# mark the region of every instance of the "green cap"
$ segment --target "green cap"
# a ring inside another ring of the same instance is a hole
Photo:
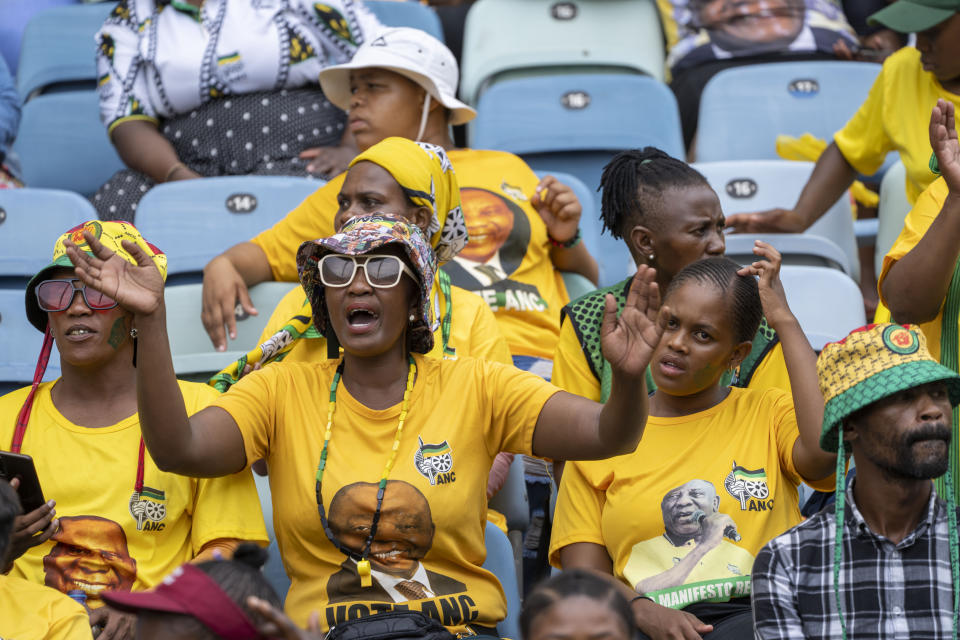
[[[960,10],[960,0],[897,0],[891,4],[868,18],[868,24],[881,24],[895,31],[903,33],[913,33],[927,30],[948,19]]]

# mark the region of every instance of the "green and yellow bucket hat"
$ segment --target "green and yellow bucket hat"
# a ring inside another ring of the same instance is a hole
[[[904,390],[929,383],[943,381],[947,386],[952,406],[960,405],[960,376],[937,362],[928,351],[924,334],[917,325],[872,324],[853,330],[845,339],[825,345],[817,361],[819,387],[824,397],[825,406],[820,444],[823,450],[833,452],[838,451],[839,430],[843,420],[850,415],[875,402]]]

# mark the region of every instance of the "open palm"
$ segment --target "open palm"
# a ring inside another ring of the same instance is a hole
[[[655,281],[656,271],[645,265],[640,265],[637,273],[632,280],[623,309],[618,318],[614,296],[608,294],[601,329],[601,346],[603,355],[617,375],[639,377],[644,375],[662,335],[669,310],[665,307],[661,309],[659,288]]]
[[[91,256],[81,250],[69,240],[65,242],[67,253],[74,265],[78,277],[89,287],[101,292],[117,301],[121,307],[135,314],[147,315],[156,311],[162,304],[164,282],[163,277],[149,256],[134,243],[127,240],[122,241],[124,249],[137,261],[137,265],[132,264],[104,246],[86,230],[83,236],[95,255]]]
[[[960,193],[960,145],[956,126],[955,111],[955,104],[946,100],[940,99],[932,111],[929,132],[931,147],[936,155],[940,171],[952,193]]]

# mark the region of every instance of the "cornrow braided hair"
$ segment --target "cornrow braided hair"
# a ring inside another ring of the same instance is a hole
[[[630,605],[611,581],[600,577],[589,571],[581,569],[572,569],[563,572],[541,583],[525,598],[523,608],[520,615],[520,625],[521,637],[525,640],[529,640],[533,621],[540,615],[557,603],[567,598],[579,596],[584,596],[606,605],[621,621],[628,637],[632,636],[634,621]]]
[[[725,297],[732,300],[730,311],[736,342],[752,341],[761,323],[763,312],[757,281],[753,276],[740,276],[737,272],[742,267],[728,257],[710,257],[695,262],[682,269],[672,280],[666,291],[664,300],[678,287],[691,280],[716,287]]]
[[[604,228],[615,238],[622,239],[629,228],[639,223],[648,225],[655,210],[655,203],[667,189],[700,186],[711,187],[703,175],[684,162],[670,156],[660,149],[648,146],[641,149],[628,150],[618,153],[603,169],[600,187],[602,192],[601,209],[601,218]]]

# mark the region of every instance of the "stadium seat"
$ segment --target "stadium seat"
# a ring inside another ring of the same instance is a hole
[[[568,295],[571,301],[581,297],[591,292],[597,288],[587,278],[580,274],[571,272],[561,272]],[[598,261],[599,263],[603,256],[599,256]]]
[[[268,477],[253,473],[270,543],[268,549],[268,559],[263,569],[264,575],[283,603],[291,584],[283,565],[275,533],[275,529],[273,521],[273,510],[271,490]]]
[[[75,4],[77,0],[2,0],[2,20],[0,20],[0,55],[4,58],[11,73],[16,73],[21,53],[22,38],[27,25],[31,18],[48,8],[68,4]]]
[[[781,277],[790,307],[815,351],[820,351],[826,343],[842,339],[853,329],[864,325],[866,320],[862,296],[859,287],[850,277],[836,269],[819,267],[784,265],[781,270]]]
[[[157,185],[145,194],[137,208],[135,222],[144,237],[167,253],[169,261],[169,275],[176,284],[187,281],[186,277],[196,281],[209,260],[233,245],[246,241],[284,217],[325,182],[308,178],[273,176],[229,176],[173,182]]]
[[[507,614],[505,619],[498,624],[498,633],[501,638],[519,639],[519,617],[521,604],[519,583],[515,569],[513,549],[508,538],[493,524],[487,521],[485,533],[486,558],[482,566],[496,576],[500,583],[506,596],[507,604]]]
[[[92,90],[54,93],[37,96],[24,105],[18,134],[13,149],[19,156],[22,166],[24,183],[32,187],[60,189],[74,191],[86,196],[92,195],[105,181],[124,166],[109,140],[105,128],[100,122],[97,92]]]
[[[717,74],[706,84],[701,98],[695,156],[699,162],[777,158],[775,143],[776,136],[782,134],[797,136],[808,132],[822,139],[831,140],[836,131],[843,127],[865,99],[882,65],[873,63],[834,61],[805,61],[758,64],[727,69]]]
[[[490,499],[489,506],[506,517],[508,530],[525,532],[529,524],[529,506],[524,477],[524,465],[522,456],[516,455],[512,463],[506,480],[500,491]]]
[[[424,31],[442,42],[445,41],[440,20],[432,7],[416,2],[398,2],[394,0],[365,0],[364,5],[371,10],[384,25],[395,27],[412,27]]]
[[[812,171],[813,163],[797,162],[782,160],[755,160],[702,163],[694,165],[706,178],[718,195],[724,214],[762,211],[795,202]],[[832,261],[859,282],[859,259],[849,199],[845,194],[812,226],[803,235],[820,237],[830,241],[835,246],[809,239],[787,240],[787,233],[772,241],[781,252],[792,250],[798,263],[811,264],[828,264]],[[733,257],[737,255],[750,255],[754,234],[727,235],[727,253]],[[826,261],[806,261],[821,251]],[[840,249],[846,260],[837,259],[836,248]],[[791,257],[784,253],[784,264],[791,264]],[[775,238],[775,234],[760,234],[765,237]]]
[[[96,212],[87,200],[74,193],[55,190],[27,188],[0,190],[0,283],[21,288],[26,284],[27,280],[50,262],[54,241],[64,232],[86,221],[96,219]]]
[[[31,383],[43,342],[43,335],[27,321],[24,298],[24,287],[19,288],[0,288],[0,389],[8,391]],[[54,344],[43,381],[53,380],[60,375],[59,355]]]
[[[683,157],[682,137],[675,98],[665,85],[649,77],[611,74],[570,74],[501,81],[484,93],[478,106],[478,117],[472,124],[471,146],[475,148],[499,149],[521,155],[531,167],[542,173],[558,171],[573,174],[584,183],[592,196],[595,212],[600,212],[600,194],[596,189],[599,185],[602,168],[617,151],[653,145],[676,157]],[[624,244],[608,235],[601,235],[599,219],[596,215],[593,222],[582,226],[585,241],[596,257],[602,256],[600,284],[605,286],[620,281],[633,270],[633,263]]]
[[[91,4],[77,4],[51,8],[36,15],[29,21],[23,34],[21,53],[17,75],[17,88],[24,102],[29,100],[35,92],[42,92],[54,88],[66,88],[92,91],[96,89],[96,49],[95,34],[117,3],[106,2]]]
[[[187,284],[167,286],[165,292],[168,331],[175,372],[180,376],[202,381],[254,348],[273,310],[282,298],[293,288],[300,285],[289,282],[264,282],[250,289],[251,299],[259,312],[257,316],[237,315],[237,339],[228,342],[228,351],[216,352],[201,322],[202,296],[202,284]]]
[[[905,190],[906,172],[902,162],[897,162],[886,173],[881,184],[878,214],[878,227],[875,248],[875,267],[877,275],[881,273],[884,256],[892,247],[903,228],[905,219],[912,207],[907,199]]]
[[[548,73],[557,69],[614,70],[630,73],[645,73],[661,81],[664,76],[665,47],[657,8],[654,0],[592,0],[588,2],[557,2],[553,0],[479,0],[470,7],[465,23],[460,95],[467,103],[476,103],[486,85],[504,75],[521,70]]]

